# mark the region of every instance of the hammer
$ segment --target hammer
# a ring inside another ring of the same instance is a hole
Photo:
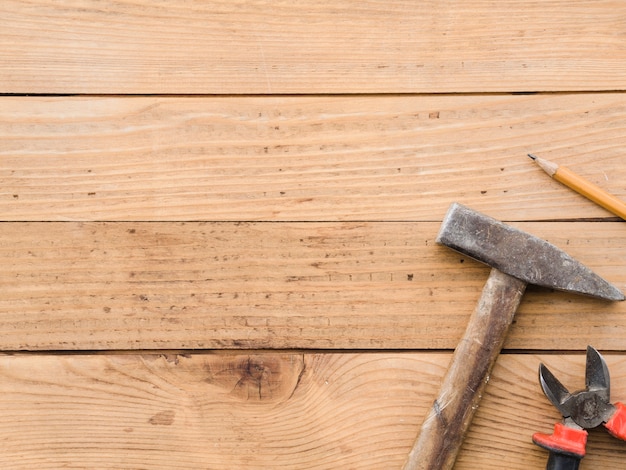
[[[424,422],[419,435],[405,463],[404,470],[448,470],[452,468],[464,437],[490,376],[491,370],[502,347],[508,330],[528,283],[560,290],[575,292],[611,301],[624,300],[622,292],[552,244],[454,202],[447,212],[436,241],[492,267],[491,272],[462,338],[455,351],[438,396]]]

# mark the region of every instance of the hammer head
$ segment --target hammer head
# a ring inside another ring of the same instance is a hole
[[[470,209],[458,203],[453,203],[446,214],[437,238],[438,242],[527,283],[561,290],[574,292],[613,301],[626,299],[621,291],[594,273],[588,268],[555,246],[534,236]]]

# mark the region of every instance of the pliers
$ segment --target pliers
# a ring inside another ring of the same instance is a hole
[[[555,424],[553,435],[535,433],[532,438],[534,443],[550,451],[546,470],[577,470],[581,460],[584,456],[588,433],[586,429],[594,428],[602,424],[613,436],[626,441],[626,405],[618,402],[610,404],[610,375],[604,359],[594,347],[588,346],[586,356],[585,389],[574,393],[569,392],[544,364],[539,365],[539,380],[545,395],[563,416],[563,421]]]

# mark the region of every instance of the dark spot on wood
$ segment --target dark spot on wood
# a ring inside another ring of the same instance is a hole
[[[175,416],[175,412],[172,410],[166,410],[168,411],[163,411],[156,414],[149,419],[149,423],[153,425],[159,425],[168,426],[173,424]]]
[[[429,114],[429,118],[432,119],[437,119],[441,116],[440,115],[439,111],[434,111],[436,112],[430,112]]]
[[[205,382],[223,389],[231,396],[240,400],[253,403],[269,403],[287,400],[292,396],[302,377],[304,367],[304,359],[302,355],[257,354],[255,355],[240,355],[229,357],[216,358],[206,363],[204,367],[207,374]]]
[[[415,274],[408,274],[407,276],[407,280],[409,281],[413,281],[414,275]]]
[[[103,306],[103,310],[105,313],[109,313],[111,312],[111,308],[107,306],[105,306],[104,308]]]
[[[188,358],[192,357],[188,354],[162,354],[160,357],[164,358],[167,362],[174,365],[178,365],[180,362],[180,358]]]

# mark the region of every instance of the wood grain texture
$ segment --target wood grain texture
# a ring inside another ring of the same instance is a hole
[[[178,2],[164,0],[155,2],[76,0],[57,2],[5,0],[0,25],[0,62],[4,65],[0,77],[0,93],[291,93],[440,92],[603,90],[624,90],[626,67],[626,45],[621,17],[626,13],[626,6],[620,1],[478,1],[426,2],[387,1],[313,0],[296,2],[236,1],[225,0]]]
[[[326,220],[440,220],[451,202],[458,201],[503,220],[545,220],[614,217],[610,213],[549,178],[525,156],[531,151],[566,166],[626,201],[626,167],[622,139],[626,129],[626,94],[613,93],[560,95],[290,97],[124,98],[0,98],[0,220],[142,220],[146,221],[217,220],[321,221]]]
[[[3,293],[0,303],[0,350],[36,349],[277,348],[454,348],[462,334],[489,273],[489,268],[434,242],[440,223],[19,223],[0,224],[0,283]],[[584,349],[590,340],[597,348],[623,350],[626,339],[626,302],[609,302],[528,286],[505,347],[517,349]],[[511,224],[553,243],[620,288],[626,290],[623,249],[626,244],[626,226],[622,223],[526,223]]]
[[[2,415],[0,465],[13,470],[38,468],[183,469],[375,469],[400,468],[444,372],[451,355],[422,353],[302,354],[282,352],[233,355],[93,355],[77,356],[21,355],[0,357],[0,411]],[[472,427],[460,453],[455,470],[500,469],[524,470],[546,466],[547,452],[531,444],[533,432],[550,432],[559,415],[542,393],[536,377],[539,362],[545,362],[569,388],[581,387],[584,382],[584,354],[569,356],[504,355],[499,358]],[[626,453],[623,443],[599,430],[590,433],[588,451],[581,468],[620,468]],[[621,356],[608,356],[614,398],[626,396],[626,360]]]

